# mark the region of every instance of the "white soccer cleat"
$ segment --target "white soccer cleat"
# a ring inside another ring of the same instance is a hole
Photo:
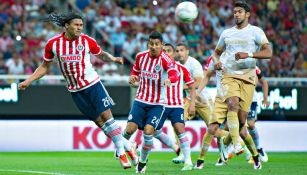
[[[259,154],[256,156],[252,156],[252,157],[254,161],[254,169],[257,170],[262,168],[262,166],[261,162],[259,158]]]
[[[136,167],[136,173],[139,173],[144,174],[146,170],[146,163],[139,162]]]
[[[263,149],[264,148],[259,148],[261,149],[257,149],[258,153],[259,153],[260,159],[262,162],[268,162],[268,157],[266,153]]]
[[[224,161],[219,157],[215,165],[216,166],[222,166],[227,165],[226,161]]]
[[[137,143],[135,142],[134,142],[131,148],[131,150],[126,152],[126,153],[130,158],[133,165],[135,166],[137,165],[139,161],[139,157],[136,151],[137,147]]]
[[[184,163],[184,156],[185,155],[181,154],[175,158],[172,159],[172,162],[176,164]]]
[[[183,171],[189,171],[193,169],[193,164],[184,164],[184,167],[180,170]]]
[[[194,167],[194,169],[200,169],[198,170],[203,169],[204,165],[204,160],[198,159]]]
[[[122,154],[124,155],[120,155],[119,158],[120,163],[123,168],[126,169],[131,168],[131,164],[127,158],[126,154]]]

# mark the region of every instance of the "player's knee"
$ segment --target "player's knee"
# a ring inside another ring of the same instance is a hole
[[[145,125],[143,132],[144,134],[149,135],[153,135],[155,131],[154,127],[150,125],[146,124],[148,125]]]
[[[185,128],[183,123],[175,123],[173,126],[176,134],[179,135],[185,132]]]
[[[128,122],[126,127],[125,132],[126,134],[131,135],[137,130],[137,125],[136,124],[132,122]]]
[[[254,130],[255,126],[255,121],[252,120],[248,120],[247,124],[248,122],[248,129]]]
[[[240,132],[240,137],[244,140],[247,136],[248,133],[246,129],[241,129]]]
[[[208,130],[208,131],[211,135],[215,135],[218,128],[218,125],[216,124],[210,124]]]
[[[239,107],[239,101],[236,100],[232,98],[231,98],[227,100],[227,104],[229,112],[230,111],[238,111]]]

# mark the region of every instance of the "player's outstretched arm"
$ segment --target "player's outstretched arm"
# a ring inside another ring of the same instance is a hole
[[[107,52],[103,51],[102,52],[99,56],[98,54],[98,58],[106,62],[114,62],[118,64],[122,64],[124,63],[123,58],[119,57],[115,57]]]
[[[31,76],[24,81],[19,84],[18,87],[19,90],[24,90],[34,81],[39,79],[45,75],[46,75],[48,71],[51,64],[51,62],[43,61],[43,62],[35,71]]]

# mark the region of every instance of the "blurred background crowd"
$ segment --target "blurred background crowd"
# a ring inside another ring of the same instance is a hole
[[[199,17],[191,24],[180,24],[175,21],[174,13],[176,5],[182,1],[172,0],[158,0],[158,5],[153,5],[152,1],[135,0],[23,0],[0,0],[0,74],[32,74],[42,60],[44,46],[47,40],[63,30],[50,23],[42,22],[41,18],[53,12],[59,12],[75,10],[83,13],[85,26],[84,32],[96,39],[103,49],[112,53],[117,56],[124,56],[126,65],[122,66],[101,62],[94,58],[91,60],[101,75],[113,77],[119,77],[128,74],[136,53],[146,50],[147,35],[153,30],[157,30],[163,33],[164,42],[175,44],[182,41],[189,45],[191,56],[196,57],[204,66],[207,59],[212,53],[222,31],[234,25],[232,10],[233,0],[218,1],[214,0],[202,0],[194,1],[199,9]],[[271,60],[258,62],[259,66],[267,77],[307,77],[307,19],[306,15],[307,9],[307,1],[301,0],[253,0],[249,2],[252,8],[250,23],[261,27],[265,32],[273,48],[273,56]],[[55,64],[50,71],[50,75],[59,75],[60,71]]]

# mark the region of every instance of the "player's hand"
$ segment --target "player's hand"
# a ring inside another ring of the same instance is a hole
[[[214,64],[214,69],[217,70],[221,70],[222,68],[222,64],[219,60],[218,62]]]
[[[163,85],[166,86],[170,86],[171,85],[171,81],[168,79],[167,79],[163,81]]]
[[[248,58],[248,53],[240,52],[239,52],[235,54],[235,59],[237,60],[244,59]]]
[[[262,101],[262,105],[266,108],[270,107],[269,106],[269,103],[267,99],[265,99]]]
[[[18,89],[21,90],[25,90],[30,84],[30,82],[29,84],[26,80],[18,84]]]
[[[118,64],[124,64],[124,59],[121,57],[114,57],[114,62]]]
[[[135,83],[139,81],[139,77],[135,75],[131,75],[129,78],[129,83],[130,85],[134,85]]]

